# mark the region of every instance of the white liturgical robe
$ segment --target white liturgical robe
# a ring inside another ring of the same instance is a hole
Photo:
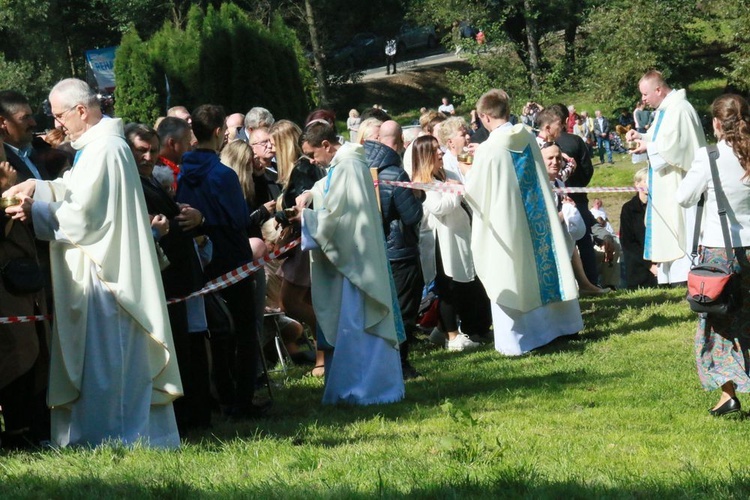
[[[659,277],[659,282],[680,282],[686,280],[689,267],[688,255],[690,248],[695,209],[684,209],[677,203],[675,198],[679,185],[690,167],[696,151],[706,144],[704,132],[698,115],[692,105],[686,100],[685,89],[670,92],[655,111],[654,125],[642,136],[646,142],[650,165],[649,172],[649,200],[646,216],[646,232],[644,246],[644,259],[659,263],[669,263],[680,260],[669,273]],[[666,264],[667,270],[672,266]]]
[[[51,350],[51,370],[48,403],[52,410],[52,438],[59,445],[75,444],[96,445],[109,439],[127,443],[142,441],[150,446],[175,447],[180,445],[171,402],[182,394],[182,390],[150,224],[135,162],[124,138],[121,120],[104,118],[71,144],[78,152],[74,167],[60,179],[48,182],[37,182],[32,213],[35,232],[40,239],[49,241],[56,315]]]
[[[397,318],[396,299],[390,280],[390,273],[385,253],[385,242],[375,189],[361,145],[348,143],[340,147],[328,168],[327,176],[316,183],[312,190],[314,210],[303,210],[303,248],[310,249],[312,298],[318,324],[326,343],[335,349],[326,356],[326,385],[323,402],[365,404],[394,402],[404,398],[404,386],[398,349]]]
[[[492,131],[488,139],[477,148],[466,186],[466,199],[473,209],[472,244],[475,267],[492,303],[495,340],[495,347],[499,352],[510,355],[519,355],[546,344],[557,337],[578,332],[583,328],[576,286],[565,237],[540,151],[533,135],[521,125],[511,126],[507,124]]]

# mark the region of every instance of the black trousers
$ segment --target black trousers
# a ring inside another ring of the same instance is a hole
[[[396,73],[396,55],[391,55],[393,56],[386,55],[387,65],[387,74],[390,74],[390,70],[391,64],[393,67],[393,73]]]
[[[259,349],[254,303],[254,283],[248,278],[220,291],[234,320],[235,336],[211,340],[213,368],[213,376],[221,405],[241,410],[250,408],[253,400],[258,369]]]
[[[413,340],[416,329],[416,323],[424,282],[419,258],[407,260],[390,262],[403,322],[406,333],[406,340],[400,345],[400,353],[402,362],[407,361],[410,344]]]
[[[484,288],[478,277],[467,283],[455,281],[445,274],[440,251],[440,246],[436,238],[436,277],[435,281],[440,304],[439,310],[442,326],[447,331],[454,331],[458,329],[458,318],[461,318],[461,330],[468,335],[478,335],[483,336],[487,334],[492,323],[490,301]]]
[[[168,306],[169,317],[178,364],[184,392],[184,396],[174,402],[175,417],[181,434],[193,427],[205,427],[210,425],[211,412],[210,395],[210,384],[207,352],[204,334],[188,332],[187,307],[186,302],[179,302]]]

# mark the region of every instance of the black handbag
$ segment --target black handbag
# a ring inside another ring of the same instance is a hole
[[[28,255],[26,257],[19,257],[10,259],[0,267],[0,276],[7,291],[14,295],[25,295],[39,292],[44,286],[44,277],[40,266],[36,258],[27,254],[29,253],[24,248],[12,239],[6,238],[2,242],[12,244]]]
[[[726,264],[714,263],[703,263],[693,266],[688,274],[687,286],[688,290],[686,299],[692,311],[704,315],[725,316],[738,310],[742,305],[741,277],[733,270],[732,263],[734,252],[726,218],[727,201],[721,185],[716,164],[716,159],[719,155],[717,147],[713,145],[707,147],[711,171],[726,253],[728,261]],[[698,254],[698,244],[705,193],[699,200],[691,255],[694,262]]]

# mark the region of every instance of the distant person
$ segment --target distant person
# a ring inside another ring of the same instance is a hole
[[[438,107],[438,111],[443,113],[446,115],[454,115],[455,113],[455,109],[453,105],[449,101],[448,97],[443,97],[442,100],[442,104]]]
[[[651,122],[651,111],[647,110],[643,101],[641,99],[637,104],[635,109],[633,113],[634,127],[637,132],[642,134],[647,132]]]
[[[595,110],[594,128],[593,129],[597,144],[598,153],[599,153],[600,164],[604,164],[604,154],[606,150],[608,163],[613,165],[613,161],[611,149],[610,136],[611,129],[609,120],[603,116],[601,110]]]
[[[236,139],[238,134],[243,128],[245,115],[241,113],[234,113],[226,117],[226,127],[224,145]]]
[[[390,70],[391,64],[393,67],[393,74],[396,74],[396,66],[397,44],[397,39],[393,38],[386,41],[385,48],[385,53],[386,57],[387,75],[390,75],[391,71]]]
[[[349,112],[349,117],[347,120],[347,128],[349,132],[349,138],[350,142],[355,142],[356,140],[361,120],[359,112],[355,109],[351,109]]]
[[[248,142],[251,134],[256,128],[269,128],[275,123],[275,118],[268,109],[261,107],[253,107],[246,113],[244,121],[244,128],[237,133],[237,138],[246,142]]]

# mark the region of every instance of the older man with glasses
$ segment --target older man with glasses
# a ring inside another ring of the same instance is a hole
[[[145,203],[134,158],[124,138],[122,120],[103,118],[97,97],[84,81],[67,78],[56,85],[49,95],[52,113],[78,152],[75,166],[60,179],[47,182],[29,179],[2,194],[21,198],[23,204],[5,209],[15,220],[32,220],[36,237],[49,241],[56,312],[51,354],[48,403],[51,408],[51,433],[54,444],[95,446],[111,439],[130,445],[138,442],[155,447],[176,448],[180,443],[172,403],[182,392],[162,284]]]

